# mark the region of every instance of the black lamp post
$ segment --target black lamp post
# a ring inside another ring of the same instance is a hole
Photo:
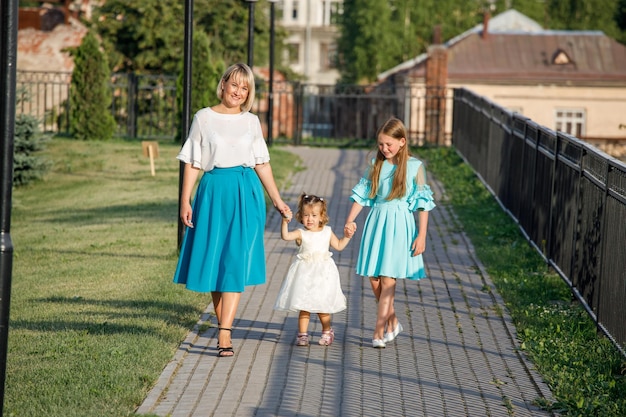
[[[254,5],[257,0],[245,0],[248,4],[249,8],[248,19],[248,60],[247,64],[251,69],[253,66],[253,48],[254,26]]]
[[[0,101],[0,417],[3,415],[6,372],[10,301],[12,274],[13,246],[10,233],[12,194],[14,144],[16,73],[17,55],[18,9],[18,0],[1,0],[0,5],[0,90],[2,94]]]
[[[191,89],[192,67],[193,22],[193,0],[185,0],[185,11],[184,40],[183,95],[182,123],[181,128],[181,145],[183,145],[190,127],[191,111]],[[178,213],[180,213],[184,168],[185,164],[181,161],[179,165],[179,174]],[[178,248],[180,249],[184,237],[185,227],[178,215]]]
[[[272,145],[273,137],[273,94],[274,72],[274,57],[275,35],[275,4],[280,0],[268,0],[270,3],[270,34],[269,57],[269,77],[268,100],[268,137],[267,141],[270,146]]]

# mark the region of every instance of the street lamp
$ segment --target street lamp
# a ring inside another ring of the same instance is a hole
[[[275,32],[275,4],[280,0],[268,0],[270,3],[270,29],[269,62],[269,78],[268,101],[268,145],[272,146],[273,134],[273,104],[274,60]]]
[[[253,47],[254,15],[254,4],[259,0],[245,0],[248,4],[249,8],[248,19],[248,60],[247,64],[251,69],[253,66]]]
[[[188,130],[189,132],[191,115],[191,94],[193,38],[193,0],[185,0],[184,48],[183,75],[183,100],[181,134],[181,146],[185,141]],[[179,167],[179,178],[178,211],[180,214],[183,181],[185,164],[180,160]],[[178,247],[180,250],[185,232],[185,227],[179,215],[178,218]]]
[[[16,77],[18,18],[18,0],[1,0],[0,5],[0,90],[2,94],[0,101],[0,417],[4,406],[9,320],[13,254],[14,250],[10,232],[12,195],[15,118]]]

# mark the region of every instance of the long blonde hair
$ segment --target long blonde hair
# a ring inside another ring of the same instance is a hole
[[[402,197],[407,193],[406,185],[407,167],[408,161],[411,155],[409,149],[405,127],[402,121],[395,117],[391,117],[380,127],[377,133],[377,140],[381,133],[398,140],[405,138],[405,144],[398,152],[395,157],[396,167],[393,177],[392,188],[385,200],[391,200]],[[383,164],[386,159],[380,150],[378,150],[375,160],[370,170],[369,177],[371,184],[370,198],[374,198],[377,194],[380,176]]]
[[[240,109],[242,112],[246,112],[251,109],[255,99],[255,82],[253,73],[251,69],[248,65],[242,63],[232,64],[229,68],[228,67],[222,76],[217,86],[217,96],[221,101],[223,97],[224,84],[232,78],[238,81],[246,83],[248,87],[248,95],[245,101],[241,104]]]

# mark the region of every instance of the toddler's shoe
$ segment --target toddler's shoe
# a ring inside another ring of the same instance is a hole
[[[318,343],[323,346],[330,346],[334,340],[334,331],[331,327],[331,329],[327,331],[323,331]]]
[[[375,348],[384,348],[386,347],[385,343],[383,339],[373,339],[372,342],[372,346]]]
[[[309,346],[309,335],[306,333],[298,333],[296,341],[296,346]]]

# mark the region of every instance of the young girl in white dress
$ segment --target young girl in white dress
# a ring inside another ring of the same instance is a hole
[[[295,219],[305,227],[292,231],[288,230],[289,218],[282,218],[281,236],[284,241],[295,241],[299,248],[295,261],[291,264],[278,295],[274,308],[277,310],[299,312],[299,331],[296,341],[296,346],[309,346],[308,326],[311,312],[317,313],[322,325],[322,334],[318,344],[326,346],[331,345],[334,339],[334,332],[331,326],[331,314],[346,309],[346,299],[341,289],[339,273],[328,246],[341,252],[347,245],[354,232],[348,229],[340,240],[328,225],[327,204],[326,199],[312,195],[301,194]]]

